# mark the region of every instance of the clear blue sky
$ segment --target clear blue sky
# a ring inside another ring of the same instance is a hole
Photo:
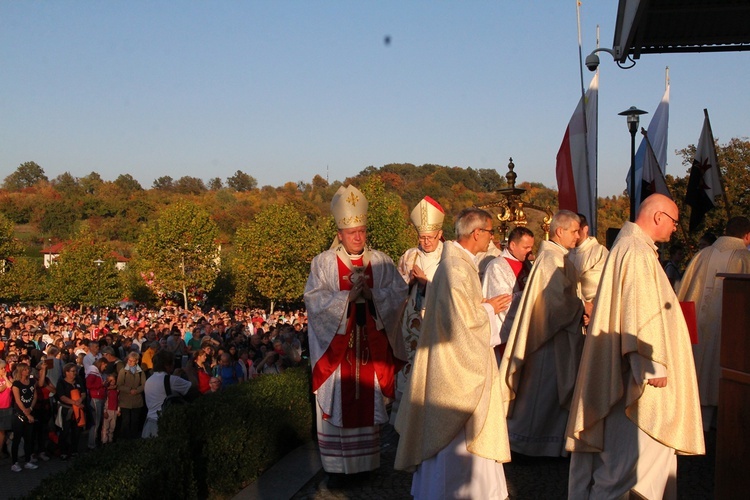
[[[555,155],[580,94],[575,0],[521,1],[140,1],[0,1],[0,175],[3,179],[25,161],[37,161],[51,179],[66,171],[80,178],[96,170],[106,181],[128,172],[146,188],[159,176],[225,179],[239,169],[255,177],[260,185],[280,186],[289,181],[310,181],[316,173],[340,181],[366,168],[394,162],[497,169],[504,176],[509,156],[514,158],[519,181],[536,181],[555,188]],[[704,108],[708,108],[715,136],[722,142],[750,135],[749,114],[750,53],[644,55],[633,69],[621,70],[603,53],[600,77],[599,110],[599,195],[620,194],[629,163],[630,141],[625,119],[616,114],[632,105],[651,112],[641,122],[646,126],[664,92],[664,67],[670,66],[671,90],[668,173],[684,175],[685,169],[673,152],[699,140]],[[582,15],[584,56],[596,47],[596,25],[601,27],[601,46],[612,47],[617,0],[583,0]],[[586,87],[593,75],[585,70]]]

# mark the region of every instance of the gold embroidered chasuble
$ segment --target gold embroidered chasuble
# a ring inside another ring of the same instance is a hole
[[[655,440],[681,454],[701,454],[705,452],[698,392],[689,335],[685,320],[675,294],[658,260],[655,243],[635,223],[625,222],[604,267],[582,356],[568,421],[566,450],[578,452],[601,452],[604,445],[604,422],[617,402],[625,396],[625,413],[632,422]],[[657,388],[644,383],[636,384],[634,377],[628,377],[627,388],[623,382],[623,374],[630,372],[628,354],[636,354],[661,365],[667,369],[667,387]]]
[[[435,455],[449,444],[461,429],[465,429],[467,448],[470,453],[499,462],[510,461],[510,452],[500,391],[500,379],[494,352],[490,345],[490,319],[485,308],[481,305],[482,295],[477,266],[469,253],[453,241],[444,245],[441,263],[436,272],[426,298],[425,317],[410,380],[403,395],[395,426],[400,435],[395,467],[402,470],[414,470],[416,466]]]

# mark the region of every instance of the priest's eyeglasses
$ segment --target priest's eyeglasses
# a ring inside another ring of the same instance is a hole
[[[418,241],[426,243],[437,240],[439,237],[439,233],[433,236],[425,235],[420,236],[418,237]]]
[[[678,226],[678,219],[675,219],[670,216],[670,215],[663,211],[659,211],[658,213],[661,213],[665,215],[670,219],[671,219],[673,223],[675,228],[679,227]]]
[[[491,234],[493,234],[496,232],[495,228],[489,229],[481,228],[477,228],[478,230],[483,232],[487,232]]]

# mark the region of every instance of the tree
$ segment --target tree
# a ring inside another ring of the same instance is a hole
[[[361,190],[368,200],[367,235],[368,244],[373,248],[388,254],[395,262],[409,248],[413,246],[415,239],[415,234],[408,222],[408,218],[402,208],[401,199],[394,193],[386,192],[383,182],[378,175],[373,175],[362,185]]]
[[[179,202],[166,208],[159,217],[145,228],[137,244],[136,267],[152,289],[163,299],[173,294],[181,296],[186,310],[191,302],[202,296],[213,288],[219,271],[219,248],[217,243],[218,229],[207,211],[189,202]]]
[[[216,177],[209,180],[208,187],[210,191],[217,191],[222,189],[223,187],[223,183],[220,177]]]
[[[183,176],[175,182],[174,189],[177,193],[198,195],[208,191],[203,181],[198,178],[190,176]]]
[[[140,183],[130,174],[120,174],[114,182],[114,183],[121,192],[127,195],[134,192],[142,191],[143,189]]]
[[[86,194],[93,195],[98,194],[99,190],[104,183],[104,182],[100,175],[96,172],[93,171],[89,174],[79,179],[79,183],[82,188]]]
[[[174,181],[172,177],[168,176],[162,176],[156,179],[155,179],[152,185],[152,188],[158,190],[169,191],[174,189]]]
[[[49,288],[46,283],[46,279],[41,262],[38,258],[22,257],[15,257],[13,264],[5,273],[0,274],[0,297],[9,302],[37,303],[47,299],[47,292]]]
[[[110,306],[116,304],[122,297],[123,293],[111,246],[106,242],[98,240],[85,224],[68,245],[62,250],[58,259],[49,269],[49,299],[55,303],[87,305],[92,306]]]
[[[21,252],[21,247],[14,235],[14,223],[4,215],[0,213],[0,261],[4,261],[10,257],[13,257]]]
[[[257,186],[257,180],[253,177],[248,174],[241,171],[237,170],[235,174],[227,179],[227,186],[239,192],[249,191],[255,189]]]
[[[43,169],[39,165],[32,161],[22,163],[16,170],[16,171],[5,178],[3,186],[6,189],[10,191],[19,191],[25,188],[31,187],[40,182],[48,182],[48,179],[45,174]]]
[[[84,192],[77,178],[74,177],[71,173],[66,171],[51,181],[51,185],[60,193],[64,196],[73,197],[80,197]]]
[[[79,219],[79,214],[71,204],[70,202],[62,200],[52,200],[45,205],[39,224],[39,229],[45,234],[61,239],[67,239],[74,229],[75,224]]]
[[[276,301],[297,301],[302,297],[312,258],[323,250],[326,245],[330,243],[330,235],[316,229],[311,219],[304,217],[294,205],[289,204],[273,204],[266,207],[250,222],[240,227],[235,235],[235,248],[232,268],[236,286],[235,303],[245,303],[256,293],[271,301],[271,311]],[[300,235],[304,235],[304,244],[300,245]]]

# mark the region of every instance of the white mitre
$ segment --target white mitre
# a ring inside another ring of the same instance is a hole
[[[344,229],[356,227],[365,226],[367,221],[367,216],[368,202],[364,195],[354,186],[350,185],[346,187],[341,186],[333,197],[331,204],[331,211],[338,229]]]
[[[412,211],[410,217],[413,224],[419,233],[437,231],[442,229],[445,213],[440,204],[429,196],[425,196]]]

